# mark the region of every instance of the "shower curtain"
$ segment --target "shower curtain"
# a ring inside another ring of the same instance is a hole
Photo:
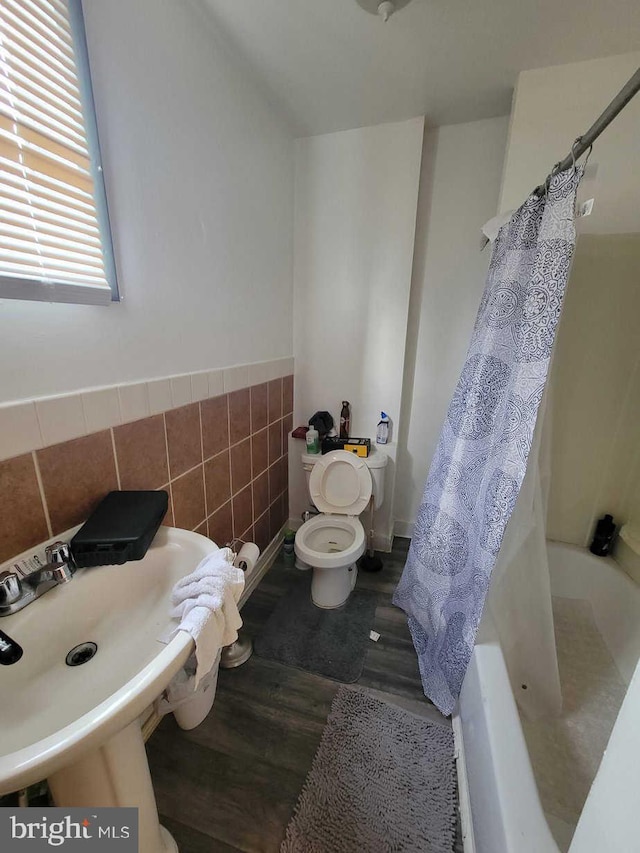
[[[552,395],[548,386],[539,409],[537,422],[523,482],[512,514],[508,523],[491,579],[486,605],[499,636],[514,696],[526,717],[531,720],[544,716],[559,715],[562,709],[562,696],[556,649],[546,539],[546,517],[550,476],[550,444]]]
[[[473,647],[492,573],[506,529],[523,484],[575,244],[574,212],[576,191],[583,171],[579,166],[554,175],[544,195],[532,194],[501,229],[495,242],[488,275],[467,358],[452,398],[430,469],[415,525],[407,562],[393,601],[405,610],[419,662],[424,692],[445,715],[454,710]],[[526,491],[519,506],[526,507]]]

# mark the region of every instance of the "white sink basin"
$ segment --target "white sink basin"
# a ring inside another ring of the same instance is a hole
[[[16,664],[0,667],[1,721],[0,730],[0,794],[11,792],[67,768],[133,723],[185,663],[194,645],[188,634],[180,632],[168,645],[158,640],[173,621],[169,618],[171,590],[178,579],[192,571],[205,556],[218,546],[201,535],[163,526],[143,560],[125,564],[77,570],[71,582],[55,588],[18,613],[0,619],[0,628],[23,648],[24,654]],[[64,660],[71,649],[87,641],[97,644],[95,656],[80,666],[68,666]],[[64,805],[85,805],[78,801]]]

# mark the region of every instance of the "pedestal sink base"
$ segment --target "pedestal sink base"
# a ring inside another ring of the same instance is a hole
[[[166,828],[160,825],[160,829],[161,839],[164,845],[164,850],[168,853],[179,853],[179,849],[177,843],[173,837]]]
[[[106,742],[99,748],[85,755],[75,763],[51,775],[48,780],[55,804],[64,807],[137,807],[139,816],[139,853],[178,853],[178,847],[170,833],[159,824],[155,798],[139,721],[136,720]]]

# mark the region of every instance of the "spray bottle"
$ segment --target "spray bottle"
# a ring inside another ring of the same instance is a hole
[[[381,418],[377,426],[376,441],[379,444],[387,444],[389,439],[390,423],[390,418],[383,410],[381,413]]]

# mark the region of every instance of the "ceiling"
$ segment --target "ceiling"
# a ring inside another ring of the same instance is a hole
[[[385,23],[362,9],[355,0],[204,0],[220,33],[259,77],[267,94],[288,120],[295,135],[304,136],[404,119],[424,114],[431,125],[464,122],[508,113],[518,71],[627,52],[640,48],[640,2],[636,0],[414,0]]]

